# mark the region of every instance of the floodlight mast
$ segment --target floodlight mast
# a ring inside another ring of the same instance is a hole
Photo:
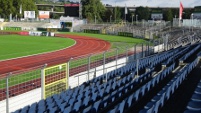
[[[82,19],[82,5],[81,0],[79,0],[79,19]]]

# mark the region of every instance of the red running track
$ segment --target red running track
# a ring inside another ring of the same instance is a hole
[[[57,51],[43,54],[36,55],[25,57],[14,59],[2,61],[0,61],[0,74],[2,74],[3,74],[15,71],[26,69],[42,65],[47,64],[50,66],[51,65],[53,65],[66,62],[72,57],[76,57],[88,54],[93,54],[101,52],[108,50],[111,46],[109,42],[99,39],[92,38],[90,37],[74,35],[60,34],[56,34],[56,36],[66,38],[67,37],[72,39],[76,41],[76,44],[73,46],[72,47]],[[2,75],[0,77],[1,79]]]

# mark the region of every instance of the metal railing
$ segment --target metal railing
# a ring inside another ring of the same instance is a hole
[[[69,88],[73,88],[78,86],[82,83],[101,75],[105,75],[108,72],[114,70],[123,66],[130,62],[132,62],[138,58],[141,58],[150,55],[153,51],[153,47],[147,44],[137,44],[132,46],[128,46],[112,49],[102,52],[98,54],[91,54],[83,56],[71,58],[67,63],[69,64],[69,72],[68,84]],[[51,82],[51,80],[47,79],[44,84],[43,82],[45,81],[40,78],[44,76],[42,72],[44,65],[49,65],[47,64],[49,63],[43,65],[27,69],[23,69],[19,71],[13,72],[8,73],[0,75],[0,111],[1,113],[12,112],[25,106],[30,105],[42,99],[43,99],[42,92],[43,94],[42,89],[47,82]],[[64,90],[59,90],[60,92],[67,89],[62,89]],[[54,92],[54,89],[50,90]],[[59,89],[55,89],[56,92]],[[56,72],[57,70],[52,70]],[[59,74],[62,74],[62,70],[61,72]],[[52,74],[56,76],[57,74]],[[53,87],[56,88],[60,88],[58,87]]]

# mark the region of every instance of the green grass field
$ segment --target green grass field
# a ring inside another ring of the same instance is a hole
[[[75,45],[75,41],[71,39],[66,38],[62,38],[46,37],[28,36],[10,35],[0,35],[0,60],[2,60],[19,57],[36,54],[46,52],[48,52],[65,48],[73,45],[74,43]]]
[[[111,35],[97,34],[81,33],[67,32],[69,33],[64,33],[67,34],[79,35],[84,36],[89,36],[91,37],[100,39],[105,40],[111,43],[112,44],[112,48],[114,48],[124,46],[134,46],[134,44],[146,43],[148,42],[143,39],[135,38],[127,37],[119,36]]]

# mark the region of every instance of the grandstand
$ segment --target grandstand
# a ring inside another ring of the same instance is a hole
[[[52,23],[44,22],[8,22],[2,26],[7,27],[14,27],[29,28],[36,28],[34,29],[39,28],[48,28],[54,26]]]
[[[201,36],[200,32],[195,32],[194,36],[190,38],[192,40],[185,41],[181,41],[178,47],[174,48],[169,48],[169,50],[138,59],[132,62],[129,62],[124,66],[112,71],[106,73],[98,77],[96,77],[82,84],[77,87],[64,91],[59,94],[53,95],[32,104],[15,111],[14,113],[31,113],[35,112],[42,113],[139,113],[186,113],[201,113],[200,95],[201,93],[200,89],[201,77],[199,74],[201,72],[200,68],[201,52],[201,46],[200,42]],[[192,34],[188,35],[191,36]]]

